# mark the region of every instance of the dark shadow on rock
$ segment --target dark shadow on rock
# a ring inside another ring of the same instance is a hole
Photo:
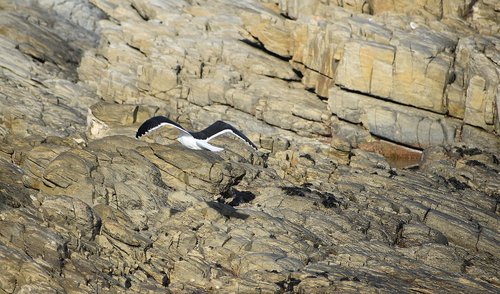
[[[337,199],[337,198],[333,193],[327,192],[322,192],[310,189],[307,183],[302,186],[281,186],[280,189],[282,189],[286,195],[290,196],[309,197],[317,197],[321,198],[321,204],[326,208],[337,208],[341,206],[346,209],[348,204],[343,201]]]
[[[446,182],[447,186],[454,188],[456,190],[463,190],[467,188],[470,188],[470,186],[463,182],[459,180],[455,177],[450,177],[452,178],[446,179]]]
[[[22,183],[22,178],[23,174],[16,166],[11,163],[4,160],[0,159],[0,209],[6,209],[24,207],[31,205],[32,201],[29,195],[29,191]]]
[[[216,210],[217,211],[222,215],[229,218],[246,219],[250,216],[249,215],[238,212],[236,209],[229,205],[222,203],[214,201],[209,201],[211,202],[207,202],[208,206]]]
[[[0,210],[29,206],[32,202],[28,194],[23,187],[8,184],[0,183]]]
[[[292,277],[290,277],[286,280],[284,280],[274,283],[277,285],[281,288],[281,290],[285,292],[286,293],[295,293],[296,291],[295,287],[299,285],[301,282],[301,280],[300,279],[296,279]]]
[[[269,55],[279,59],[283,61],[287,61],[287,62],[292,58],[282,56],[265,48],[264,44],[259,41],[258,40],[254,41],[247,39],[240,39],[239,41],[251,47],[255,48],[264,52]]]
[[[231,187],[230,189],[222,193],[221,194],[222,197],[218,198],[217,201],[231,206],[237,206],[241,204],[251,202],[254,198],[255,200],[255,194],[249,191],[241,191]]]
[[[455,147],[455,152],[457,152],[462,158],[465,154],[466,155],[470,156],[477,155],[484,153],[478,148],[474,147],[470,148],[466,147]]]

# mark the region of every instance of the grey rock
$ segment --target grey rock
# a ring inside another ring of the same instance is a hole
[[[152,145],[151,149],[142,151],[145,156],[154,162],[158,164],[160,169],[163,173],[166,183],[176,188],[189,187],[196,189],[202,189],[212,193],[220,193],[225,191],[239,179],[244,176],[245,172],[241,166],[225,162],[217,155],[208,151],[194,151],[178,146],[168,147],[170,146]]]

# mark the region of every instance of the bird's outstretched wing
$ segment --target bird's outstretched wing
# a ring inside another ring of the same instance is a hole
[[[139,128],[136,134],[136,138],[139,138],[144,135],[152,131],[164,126],[171,126],[175,128],[188,135],[190,135],[190,133],[181,126],[178,124],[163,116],[155,116],[145,121]]]
[[[231,125],[223,121],[218,120],[214,123],[205,129],[199,132],[191,133],[192,136],[197,139],[204,140],[208,141],[216,137],[226,133],[230,133],[234,135],[242,140],[255,150],[257,150],[257,146],[240,131]]]

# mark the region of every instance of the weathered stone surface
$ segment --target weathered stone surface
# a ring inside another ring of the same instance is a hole
[[[310,6],[299,13],[293,11],[302,6],[292,1],[280,2],[281,11],[290,11],[293,18],[298,18],[295,23],[285,22],[270,13],[260,17],[262,21],[274,25],[261,27],[263,31],[272,31],[278,29],[288,32],[292,50],[289,54],[296,69],[301,71],[304,76],[302,82],[323,97],[328,97],[328,90],[333,84],[349,90],[411,106],[443,114],[449,113],[461,119],[467,124],[478,126],[488,131],[498,128],[495,120],[498,116],[496,86],[499,82],[496,58],[498,38],[486,36],[471,36],[472,32],[459,29],[460,25],[452,21],[439,23],[432,20],[438,15],[465,16],[469,10],[479,15],[482,8],[492,4],[471,3],[474,7],[460,8],[454,7],[458,11],[451,12],[449,3],[439,3],[437,11],[419,6],[390,4],[386,7],[379,1],[362,1],[375,14],[388,10],[411,12],[418,11],[424,17],[372,17],[356,16],[340,13],[341,9],[331,6],[325,10],[325,4],[314,1]],[[251,35],[256,16],[246,21],[247,29]],[[298,14],[315,15],[320,18],[313,23],[306,17],[300,18]],[[489,50],[477,50],[479,43]],[[349,7],[354,8],[358,4],[348,3]],[[284,50],[277,49],[273,51],[279,54]],[[421,24],[429,21],[427,27]],[[398,141],[407,145],[407,141]]]
[[[451,65],[452,59],[449,55],[433,52],[433,48],[425,43],[419,44],[414,41],[422,38],[418,35],[412,36],[405,35],[403,40],[400,36],[394,37],[390,44],[398,44],[392,46],[378,43],[353,41],[345,43],[344,52],[337,71],[336,84],[347,89],[357,91],[407,104],[441,113],[446,112],[443,93],[448,81],[448,73]],[[439,36],[428,36],[430,32],[420,32],[429,38],[425,41],[430,43],[434,46],[445,48],[450,45],[439,39]],[[445,43],[440,46],[435,43],[439,42]]]
[[[435,145],[449,145],[453,143],[461,126],[459,120],[449,119],[444,119],[439,115],[405,106],[392,104],[388,102],[382,102],[376,99],[360,94],[343,91],[340,88],[334,87],[330,89],[330,98],[328,102],[332,112],[342,119],[357,124],[361,124],[376,136],[398,142],[404,142],[412,147],[423,148]]]
[[[499,211],[498,63],[497,13],[494,2],[484,0],[457,5],[450,1],[398,2],[353,0],[347,1],[151,1],[135,0],[45,1],[2,1],[0,41],[0,292],[81,293],[285,293],[376,292],[499,293]],[[196,132],[217,120],[226,120],[244,132],[260,149],[256,152],[230,136],[214,139],[212,143],[225,149],[218,153],[186,149],[176,141],[175,129],[163,128],[135,140],[136,127],[152,115],[164,115]]]
[[[154,116],[158,108],[153,106],[145,107],[135,105],[119,104],[103,102],[100,102],[93,105],[89,108],[89,112],[87,116],[87,134],[89,138],[96,139],[102,138],[106,136],[117,135],[123,135],[133,133],[136,129],[136,124]]]
[[[0,256],[2,272],[2,276],[0,279],[3,291],[10,292],[28,293],[32,291],[36,292],[55,293],[59,291],[63,291],[63,288],[52,279],[48,270],[43,268],[32,260],[28,255],[18,251],[13,248],[7,247],[0,243]]]
[[[181,146],[172,147],[157,145],[153,145],[151,149],[142,151],[145,156],[158,165],[160,169],[164,174],[165,179],[173,179],[180,184],[172,183],[171,185],[179,190],[183,187],[190,187],[205,190],[211,193],[219,193],[227,191],[229,187],[237,183],[236,181],[242,178],[245,174],[243,167],[236,164],[223,163],[222,158],[211,152],[207,151],[192,151]]]
[[[490,38],[485,38],[479,39],[472,37],[460,39],[457,48],[457,54],[455,72],[456,78],[453,84],[451,84],[448,90],[448,98],[450,106],[450,114],[463,119],[468,124],[488,130],[499,130],[498,109],[498,101],[499,97],[498,84],[499,77],[498,66],[498,50],[493,49],[494,46],[498,47],[498,40]]]

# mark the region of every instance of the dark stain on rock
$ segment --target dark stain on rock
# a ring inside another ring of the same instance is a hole
[[[275,283],[286,293],[294,293],[297,291],[294,291],[294,287],[301,283],[301,280],[289,277],[287,280],[283,280]]]
[[[398,176],[398,174],[396,170],[396,169],[391,168],[389,171],[389,178],[395,178],[393,177]]]
[[[315,160],[314,160],[310,154],[303,154],[299,155],[299,157],[308,159],[310,161],[314,164],[316,164]]]
[[[500,164],[500,160],[496,155],[492,155],[493,161],[493,163],[497,165]]]
[[[307,188],[308,187],[290,186],[281,186],[280,188],[284,191],[286,195],[291,196],[298,196],[303,197],[307,194],[305,193],[311,193],[311,189]]]
[[[336,199],[336,197],[332,194],[327,192],[325,193],[321,193],[320,196],[321,197],[323,198],[322,203],[326,208],[333,208],[340,207],[338,206],[342,203],[340,201]],[[325,195],[322,195],[323,194]]]
[[[230,188],[228,191],[221,193],[222,197],[218,199],[218,202],[225,203],[231,206],[237,206],[243,203],[247,203],[253,201],[251,200],[255,199],[255,194],[249,191],[241,191],[234,188]]]
[[[471,148],[467,148],[457,147],[456,150],[461,156],[465,155],[469,156],[478,155],[483,153],[480,149],[475,147]]]
[[[464,183],[460,181],[454,177],[452,177],[446,180],[446,182],[447,184],[457,190],[463,190],[467,188],[470,188],[470,186],[465,183]]]
[[[291,196],[295,196],[304,197],[308,196],[314,197],[318,197],[321,199],[321,203],[324,207],[329,208],[336,208],[343,204],[341,201],[339,201],[335,195],[329,192],[322,192],[316,191],[304,186],[281,186],[280,188],[284,191],[286,195]],[[317,205],[316,201],[313,205]]]
[[[484,163],[477,160],[468,160],[464,163],[468,166],[473,167],[478,167],[483,169],[489,172],[498,173],[498,170],[495,169],[488,166]]]

